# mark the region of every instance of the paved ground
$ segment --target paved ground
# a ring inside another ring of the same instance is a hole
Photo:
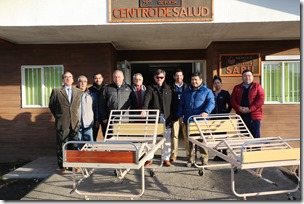
[[[155,168],[155,176],[151,177],[149,173],[150,169],[145,169],[145,192],[142,196],[133,200],[149,200],[164,201],[175,200],[184,201],[188,200],[217,201],[228,201],[243,200],[232,193],[231,186],[231,182],[230,167],[220,167],[207,169],[202,177],[198,173],[198,169],[194,167],[190,168],[185,167],[185,158],[181,157],[174,166],[168,167]],[[56,171],[56,158],[52,158],[44,157],[26,165],[12,173],[5,175],[6,179],[13,176],[31,178],[45,177],[45,179],[34,189],[21,199],[28,201],[43,200],[47,201],[54,200],[85,200],[84,195],[79,195],[75,192],[71,194],[72,186],[72,173],[61,175]],[[124,193],[139,194],[140,190],[140,171],[131,170],[126,176],[123,181],[118,179],[114,174],[113,169],[98,169],[93,175],[80,184],[79,191],[85,191],[111,193]],[[244,171],[239,170],[236,174],[236,190],[238,193],[253,192],[267,190],[289,189],[295,186],[295,183],[284,175],[278,169],[272,168],[264,169],[263,175],[279,185],[275,186],[264,181],[256,178]],[[248,197],[247,200],[252,201],[288,201],[287,194],[274,195]],[[87,196],[91,200],[130,200],[130,198],[99,196]],[[301,193],[299,189],[297,192],[292,194],[298,201],[301,200]]]
[[[56,160],[57,162],[56,157],[41,157],[17,169],[16,170],[2,176],[3,179],[16,179],[20,178],[25,179],[30,179],[35,178],[40,179],[44,179],[52,174],[56,171],[57,165]]]

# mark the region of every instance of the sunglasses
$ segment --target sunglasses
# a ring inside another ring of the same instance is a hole
[[[162,77],[157,76],[156,79],[164,79],[164,77],[160,76]]]

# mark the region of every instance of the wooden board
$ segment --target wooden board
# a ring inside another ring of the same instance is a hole
[[[120,124],[114,124],[113,127],[113,132],[115,136],[115,134],[122,135],[151,135],[154,136],[155,124],[151,123],[152,124],[140,123],[142,124],[136,123],[122,123]],[[160,123],[161,124],[157,124],[157,129],[156,134],[159,135],[163,135],[164,133],[164,124]]]
[[[300,148],[293,148],[291,149],[284,149],[270,150],[260,151],[244,152],[243,155],[243,163],[249,163],[264,162],[275,161],[294,160],[300,160]]]
[[[136,163],[136,153],[134,152],[120,151],[86,151],[70,150],[66,150],[66,162],[76,162],[83,163],[81,162],[92,163]]]

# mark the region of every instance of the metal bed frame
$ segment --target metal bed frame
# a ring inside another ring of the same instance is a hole
[[[163,136],[165,128],[165,123],[159,123],[160,118],[159,114],[159,110],[146,110],[146,116],[141,116],[140,113],[143,110],[112,110],[110,114],[104,141],[100,142],[93,142],[71,141],[66,143],[63,147],[63,167],[72,167],[73,171],[72,175],[73,179],[73,188],[70,193],[75,192],[80,195],[85,195],[85,199],[89,199],[88,195],[99,196],[130,197],[131,199],[142,196],[145,190],[145,182],[144,165],[146,161],[154,155],[157,150],[162,150],[165,139]],[[95,169],[114,169],[114,174],[118,179],[122,180],[131,169],[140,170],[141,176],[141,191],[137,194],[120,193],[110,192],[112,193],[82,191],[78,189],[80,184],[94,173]],[[68,146],[72,143],[76,143],[82,146],[80,150],[68,150]],[[76,178],[77,173],[75,168],[80,168],[82,176],[82,178],[78,180]],[[150,171],[150,176],[155,176],[154,171]],[[151,168],[155,168],[156,165],[151,165]],[[161,163],[158,167],[162,167],[162,159]]]
[[[196,165],[199,169],[199,175],[203,176],[206,168],[224,166],[231,166],[231,189],[236,196],[245,198],[251,196],[278,194],[287,193],[292,200],[290,193],[297,191],[299,189],[300,179],[300,148],[293,148],[290,143],[295,142],[299,142],[300,138],[284,139],[278,136],[274,137],[258,138],[253,137],[240,116],[236,114],[212,114],[205,118],[200,116],[193,116],[193,122],[188,124],[188,128],[189,142],[192,142],[195,148],[195,145],[205,149],[210,153],[223,159],[225,163],[202,166]],[[292,189],[257,192],[241,193],[236,192],[235,187],[235,175],[238,169],[245,170],[254,176],[274,185],[278,185],[277,184],[262,176],[263,169],[268,167],[275,167],[287,173],[296,177],[298,181],[297,185]],[[220,150],[227,150],[227,155],[221,152]]]

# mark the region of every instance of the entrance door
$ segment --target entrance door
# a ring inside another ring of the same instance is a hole
[[[143,82],[145,86],[149,85],[154,81],[153,76],[154,71],[158,69],[162,69],[165,70],[166,74],[166,82],[169,86],[170,85],[174,83],[173,75],[177,69],[181,69],[183,71],[184,75],[184,82],[189,83],[190,83],[191,75],[193,68],[193,63],[191,62],[187,62],[183,63],[179,62],[175,63],[176,62],[168,63],[147,63],[143,62],[145,63],[132,63],[131,76],[132,76],[136,73],[141,73],[143,76],[144,80]]]
[[[126,83],[131,85],[132,82],[131,75],[132,77],[131,72],[131,63],[129,61],[125,60],[124,61],[118,62],[117,65],[117,69],[122,70],[124,74],[125,81]]]
[[[197,61],[199,62],[194,62],[193,71],[194,72],[200,72],[203,76],[203,80],[204,84],[208,85],[207,84],[206,67],[206,61]]]
[[[144,84],[146,85],[150,85],[153,81],[153,74],[156,69],[162,69],[166,71],[166,83],[170,85],[174,83],[173,75],[177,69],[181,69],[183,71],[184,75],[184,82],[189,83],[190,83],[191,79],[191,74],[196,71],[202,73],[203,77],[203,81],[206,85],[207,84],[206,69],[206,61],[197,61],[193,62],[174,62],[168,63],[170,62],[160,63],[148,63],[144,62],[142,63],[136,62],[132,62],[131,78],[135,73],[137,73],[138,72],[142,74],[144,78]]]

